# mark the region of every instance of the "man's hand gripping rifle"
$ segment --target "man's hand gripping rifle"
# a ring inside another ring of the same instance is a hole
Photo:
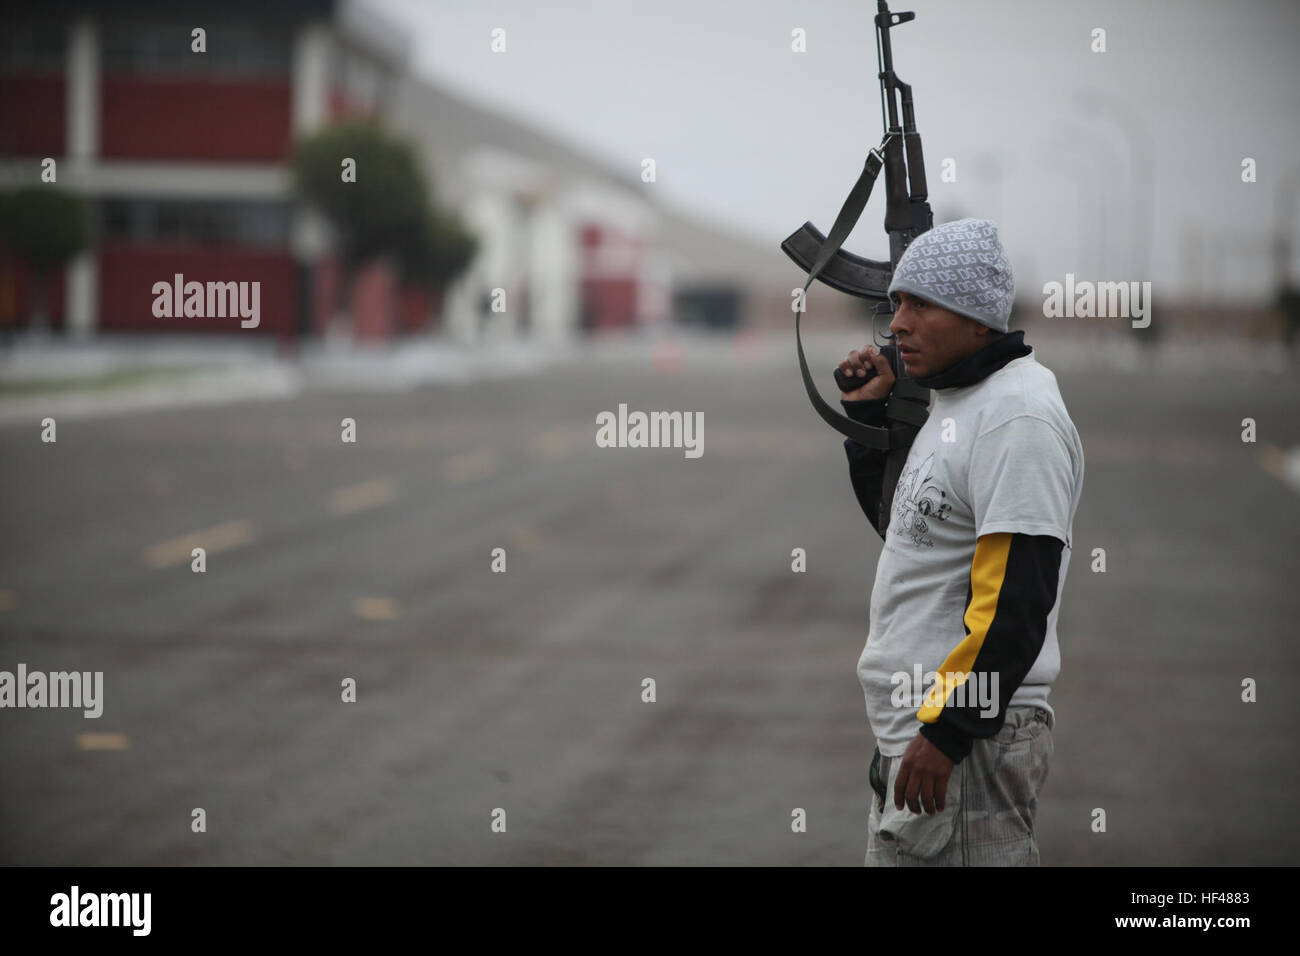
[[[904,376],[895,346],[882,348],[897,378],[886,408],[887,428],[874,427],[852,420],[829,407],[812,382],[800,337],[800,317],[809,287],[815,278],[843,292],[874,301],[873,332],[877,317],[893,315],[888,289],[895,268],[911,241],[934,225],[928,200],[920,136],[916,129],[911,85],[902,82],[894,71],[890,30],[915,18],[912,12],[890,13],[886,0],[879,0],[875,21],[884,136],[878,146],[871,148],[863,170],[826,237],[809,221],[784,241],[780,248],[809,275],[796,315],[796,341],[801,372],[807,393],[816,411],[833,429],[870,448],[904,454],[928,415],[929,391]],[[841,246],[862,214],[882,165],[885,172],[887,203],[884,225],[890,241],[890,261],[875,261],[841,250]],[[836,382],[842,392],[853,392],[869,381],[876,371],[868,367],[866,377],[852,377],[835,369]]]

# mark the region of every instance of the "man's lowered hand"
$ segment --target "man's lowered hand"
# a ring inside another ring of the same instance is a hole
[[[955,763],[919,732],[909,745],[904,755],[896,781],[894,800],[896,809],[903,810],[904,802],[913,813],[925,812],[931,816],[944,809],[947,785]]]

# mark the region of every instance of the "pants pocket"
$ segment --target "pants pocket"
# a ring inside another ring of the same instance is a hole
[[[1035,829],[1039,795],[1045,783],[1053,750],[1052,720],[1045,710],[1034,708],[1015,708],[1013,717],[988,747],[980,747],[973,753],[977,782],[971,795],[970,819],[970,837],[974,845],[1002,845],[1025,844],[1034,855]]]
[[[898,772],[903,758],[897,757],[889,760],[889,773],[884,810],[880,815],[878,834],[880,840],[893,844],[910,857],[925,860],[935,857],[950,844],[962,812],[961,784],[965,771],[964,762],[955,766],[949,778],[945,795],[945,808],[933,815],[913,813],[905,804],[901,811],[895,808],[894,795]]]

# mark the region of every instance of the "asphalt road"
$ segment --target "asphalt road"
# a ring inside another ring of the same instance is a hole
[[[862,865],[873,741],[856,677],[879,541],[855,504],[839,439],[813,416],[784,341],[772,361],[743,364],[720,357],[633,352],[520,380],[379,394],[311,393],[288,400],[59,422],[56,444],[41,443],[37,422],[0,427],[0,669],[103,671],[103,717],[52,709],[0,709],[0,864],[701,864]],[[1057,744],[1037,821],[1044,864],[1293,864],[1300,850],[1297,765],[1300,496],[1282,480],[1282,452],[1300,444],[1300,387],[1290,375],[1059,373],[1060,385],[1085,446],[1087,474],[1060,623],[1063,671],[1053,693]],[[632,409],[704,412],[703,457],[689,460],[680,449],[596,448],[595,416],[624,402]],[[190,571],[193,545],[208,546],[206,573]],[[1240,420],[1256,418],[1260,442],[1242,443]],[[339,440],[343,417],[357,420],[357,443]],[[793,548],[807,549],[807,573],[791,572]],[[1243,678],[1258,682],[1257,703],[1241,702]],[[1090,571],[1092,549],[1106,549],[1106,573]],[[791,832],[793,809],[806,810],[807,832]],[[356,703],[341,701],[341,681],[356,680]],[[507,572],[491,572],[496,547],[506,549]],[[655,679],[656,702],[642,701],[643,679]],[[192,832],[193,809],[205,810],[206,832]],[[1093,832],[1094,808],[1106,810],[1106,832]]]

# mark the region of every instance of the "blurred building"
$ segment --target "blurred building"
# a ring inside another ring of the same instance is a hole
[[[358,276],[351,309],[351,334],[373,340],[439,324],[457,340],[526,336],[557,339],[678,319],[715,328],[741,324],[762,298],[770,322],[788,322],[789,288],[799,276],[777,249],[781,236],[751,243],[660,204],[635,162],[618,169],[522,120],[509,118],[409,73],[410,38],[367,6],[351,0],[170,0],[123,0],[110,4],[51,0],[37,6],[0,6],[0,186],[39,183],[43,158],[57,161],[57,183],[91,199],[98,228],[97,243],[58,276],[49,307],[53,325],[82,335],[100,331],[241,332],[238,318],[155,318],[152,288],[157,281],[261,281],[261,326],[243,333],[294,337],[326,331],[339,306],[338,271],[326,229],[293,202],[287,161],[294,138],[336,119],[357,114],[382,117],[418,144],[438,203],[456,208],[480,242],[471,270],[441,297],[402,286],[394,269],[379,261]],[[25,320],[32,286],[21,262],[0,261],[0,311]],[[193,51],[195,28],[204,29],[205,53]]]
[[[757,242],[659,201],[657,186],[642,182],[639,158],[620,166],[594,156],[521,119],[511,118],[419,77],[408,74],[400,85],[395,108],[395,121],[420,143],[427,169],[444,201],[456,205],[483,245],[469,275],[448,293],[444,315],[449,331],[460,339],[473,339],[496,332],[504,337],[524,333],[549,338],[651,325],[670,320],[722,329],[752,321],[784,327],[790,322],[790,292],[799,272],[778,250],[782,235]],[[488,307],[494,290],[504,290],[507,312],[494,314]]]
[[[49,0],[0,13],[0,174],[6,187],[39,183],[43,157],[55,158],[58,182],[93,201],[98,243],[67,267],[51,302],[52,325],[83,333],[99,330],[239,331],[239,320],[154,318],[152,286],[179,273],[187,280],[261,282],[261,334],[286,335],[321,327],[332,310],[337,281],[324,234],[294,210],[287,162],[294,137],[341,116],[386,114],[408,53],[403,35],[353,3],[334,0],[278,0],[274,3],[121,0],[110,4]],[[359,281],[357,324],[363,328],[409,304],[391,276],[372,270]],[[7,262],[0,280],[9,286],[8,304],[25,317],[30,280],[20,263]],[[203,29],[204,53],[194,49],[197,28]]]
[[[433,83],[408,75],[400,88],[395,112],[397,124],[419,143],[438,195],[458,210],[481,244],[468,275],[448,293],[443,318],[451,335],[462,340],[527,334],[550,339],[565,339],[581,331],[626,327],[667,317],[664,281],[656,272],[656,215],[631,175],[614,170],[538,130],[466,100]],[[505,311],[493,311],[492,302],[504,293]]]

